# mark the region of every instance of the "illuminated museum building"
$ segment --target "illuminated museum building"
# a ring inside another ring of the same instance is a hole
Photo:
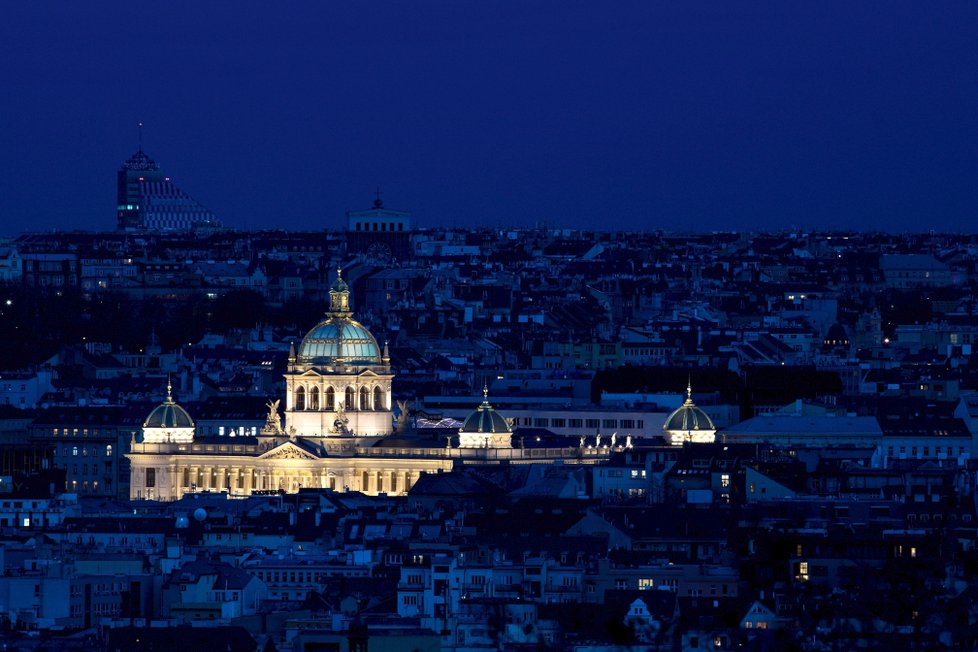
[[[586,446],[583,438],[578,446],[514,448],[511,426],[491,407],[484,389],[484,400],[465,421],[457,434],[441,446],[395,434],[391,395],[392,375],[386,344],[381,348],[369,331],[352,317],[349,288],[339,272],[330,292],[330,307],[324,319],[307,333],[297,350],[289,350],[283,428],[278,401],[270,402],[267,422],[256,437],[199,437],[192,418],[175,402],[169,390],[166,400],[149,415],[142,429],[142,440],[131,443],[130,497],[136,499],[177,500],[185,493],[204,491],[226,491],[234,495],[247,495],[257,491],[297,491],[301,488],[325,488],[397,495],[406,493],[422,474],[448,471],[458,464],[539,463],[591,464],[606,459],[616,446]]]

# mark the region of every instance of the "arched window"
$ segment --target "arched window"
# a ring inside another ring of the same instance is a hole
[[[356,409],[353,404],[356,403],[357,397],[356,392],[354,392],[352,387],[346,387],[346,407],[347,411]]]
[[[373,405],[374,409],[379,411],[384,410],[386,406],[384,398],[384,393],[380,387],[375,387],[373,394]]]
[[[360,388],[360,410],[370,410],[369,399],[369,390],[365,387]]]
[[[314,410],[318,410],[320,406],[319,403],[320,392],[318,387],[313,387],[310,392],[309,401],[309,409]]]
[[[328,411],[335,411],[335,393],[333,387],[327,387],[325,394],[325,409]]]
[[[302,387],[298,387],[295,392],[295,410],[305,410],[305,389]]]
[[[107,457],[111,457],[113,452],[113,448],[111,444],[110,444],[106,446],[106,453],[105,453]]]

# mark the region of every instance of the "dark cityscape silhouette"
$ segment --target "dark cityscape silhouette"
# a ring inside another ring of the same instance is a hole
[[[381,3],[369,5],[51,3],[46,1],[0,7],[0,491],[0,647],[6,650],[454,651],[957,650],[978,648],[978,463],[974,460],[978,425],[978,236],[975,231],[978,6],[972,3],[780,4]]]

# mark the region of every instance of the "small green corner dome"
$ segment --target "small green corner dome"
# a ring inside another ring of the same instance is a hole
[[[179,405],[173,401],[171,396],[168,396],[166,400],[160,405],[155,408],[149,415],[143,425],[144,428],[160,428],[164,429],[185,428],[194,428],[194,422],[186,411]]]
[[[305,335],[299,348],[297,360],[300,364],[327,365],[340,364],[363,365],[382,365],[380,348],[376,340],[368,330],[355,320],[332,316],[318,324]]]
[[[716,429],[710,417],[701,409],[688,401],[670,415],[663,426],[663,431],[682,431],[705,430],[712,431]]]
[[[686,393],[686,398],[683,404],[669,415],[662,427],[664,433],[673,432],[680,432],[703,431],[715,432],[716,428],[708,415],[693,402],[691,384],[687,384]]]
[[[491,408],[486,410],[481,406],[467,417],[460,430],[461,433],[512,433],[511,429],[505,419]]]
[[[511,434],[512,431],[506,419],[501,415],[489,404],[487,396],[488,392],[484,389],[484,400],[465,420],[459,431],[461,433],[480,433]]]

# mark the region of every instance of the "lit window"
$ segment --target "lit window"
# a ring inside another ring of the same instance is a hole
[[[800,562],[799,564],[798,571],[799,579],[806,582],[809,578],[809,573],[808,562]]]

